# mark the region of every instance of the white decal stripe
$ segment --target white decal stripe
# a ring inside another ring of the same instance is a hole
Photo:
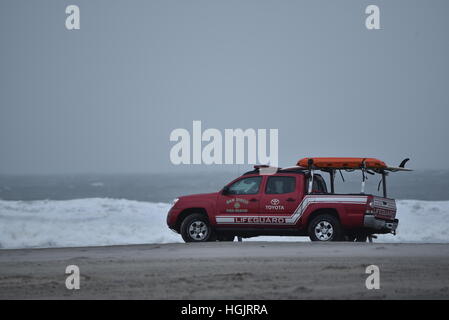
[[[218,223],[234,223],[234,217],[216,217],[217,224]]]
[[[235,222],[234,218],[285,218],[285,224],[295,224],[306,210],[309,205],[315,203],[341,203],[362,204],[366,204],[368,196],[350,197],[352,196],[342,196],[338,197],[332,196],[314,196],[306,195],[291,216],[274,215],[259,215],[253,216],[255,215],[224,216],[216,217],[216,222],[224,224],[242,224],[239,222]],[[253,222],[253,224],[267,224],[265,223],[261,223]]]

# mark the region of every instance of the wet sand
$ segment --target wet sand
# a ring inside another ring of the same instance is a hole
[[[70,248],[0,250],[0,299],[449,299],[449,245],[441,244],[325,243],[291,242],[216,242],[197,244],[164,244]],[[65,271],[67,265],[77,265],[80,269],[80,290],[68,290],[65,285],[66,276]],[[367,266],[373,264],[380,268],[380,290],[368,290],[365,285]]]

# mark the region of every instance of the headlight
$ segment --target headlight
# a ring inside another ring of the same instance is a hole
[[[179,200],[179,198],[175,198],[172,202],[172,206],[174,206]]]

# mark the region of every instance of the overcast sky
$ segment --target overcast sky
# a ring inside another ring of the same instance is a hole
[[[201,120],[204,128],[279,128],[279,165],[288,167],[304,156],[366,156],[377,157],[395,165],[405,157],[413,158],[409,165],[415,168],[449,168],[449,48],[448,23],[449,1],[342,1],[230,0],[71,1],[33,1],[1,0],[0,9],[0,173],[89,173],[164,172],[176,168],[170,163],[169,152],[174,143],[169,141],[171,130],[178,128],[192,129],[192,120]],[[69,31],[65,28],[65,7],[71,4],[79,5],[81,12],[81,30]],[[366,30],[364,9],[371,3],[380,6],[381,30]],[[177,170],[195,170],[190,166],[180,166]]]

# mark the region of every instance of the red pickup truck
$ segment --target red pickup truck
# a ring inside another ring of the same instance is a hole
[[[299,160],[297,166],[282,169],[277,168],[269,174],[262,172],[266,166],[255,166],[254,170],[246,173],[231,182],[218,192],[185,196],[176,199],[167,216],[168,227],[181,235],[185,242],[220,241],[232,241],[236,236],[246,238],[264,235],[291,236],[309,236],[312,241],[365,241],[374,234],[395,233],[398,224],[395,200],[386,197],[386,177],[389,171],[405,171],[404,162],[398,167],[387,167],[382,161],[371,158],[307,158]],[[356,170],[362,170],[362,192],[355,194],[338,194],[334,192],[335,173],[339,170]],[[364,194],[365,174],[377,174],[382,175],[383,197]],[[329,174],[330,186],[329,190],[322,175],[317,171]]]

